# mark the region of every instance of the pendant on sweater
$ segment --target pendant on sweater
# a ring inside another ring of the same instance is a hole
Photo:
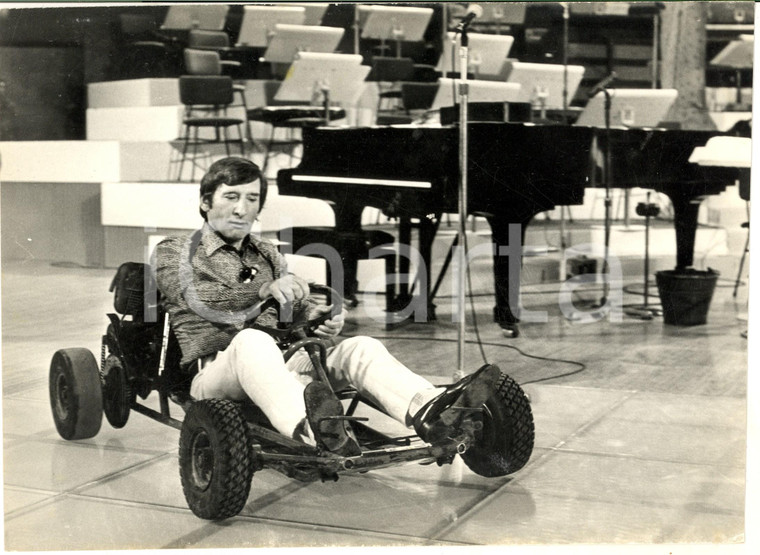
[[[248,283],[252,282],[259,270],[255,267],[244,266],[240,272],[239,277],[240,282],[244,283]]]

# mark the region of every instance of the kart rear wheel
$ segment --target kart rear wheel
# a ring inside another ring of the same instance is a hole
[[[59,435],[66,440],[88,439],[95,436],[100,430],[103,412],[101,384],[98,365],[94,356],[87,348],[71,348],[58,350],[52,357],[49,374],[49,394],[53,418]]]
[[[495,392],[484,406],[483,428],[479,440],[465,452],[461,456],[468,467],[477,474],[487,477],[503,476],[516,472],[527,463],[532,453],[534,441],[534,423],[529,401],[519,384],[502,372]]]
[[[220,520],[237,515],[244,507],[249,494],[254,464],[251,456],[246,426],[241,407],[234,402],[218,399],[208,399],[192,403],[185,416],[181,430],[179,448],[180,475],[184,493],[188,506],[197,517],[210,520]]]
[[[104,376],[104,382],[102,390],[103,398],[103,408],[107,419],[113,428],[119,429],[125,426],[128,420],[130,412],[130,408],[134,397],[128,382],[126,372],[120,359],[112,354],[105,359]]]

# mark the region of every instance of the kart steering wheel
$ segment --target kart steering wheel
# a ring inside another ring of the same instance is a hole
[[[292,302],[281,304],[273,297],[269,297],[253,306],[253,310],[259,315],[273,307],[277,313],[278,327],[255,325],[256,328],[278,338],[284,338],[298,335],[305,336],[311,336],[316,329],[326,321],[335,317],[342,312],[343,300],[337,291],[329,286],[309,283],[310,295],[319,294],[331,300],[332,307],[331,311],[310,319],[308,317],[309,304],[303,301],[300,307],[292,312],[292,321],[283,323],[281,315],[284,307],[292,306]]]

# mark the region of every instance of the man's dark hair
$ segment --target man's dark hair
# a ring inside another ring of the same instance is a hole
[[[237,157],[227,157],[214,162],[201,180],[200,189],[200,197],[211,205],[213,195],[219,186],[223,184],[233,186],[254,182],[258,179],[260,183],[260,209],[264,205],[267,193],[267,182],[259,167],[250,160]],[[200,213],[204,220],[207,220],[207,213],[201,209]]]

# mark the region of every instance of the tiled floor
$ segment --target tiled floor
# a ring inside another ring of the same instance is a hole
[[[486,262],[473,273],[474,302],[485,355],[524,385],[531,398],[536,430],[536,446],[528,466],[511,476],[487,480],[470,472],[461,461],[443,467],[409,464],[325,483],[303,484],[268,469],[255,474],[248,503],[238,517],[217,523],[200,520],[188,510],[181,490],[177,464],[178,431],[133,413],[125,429],[113,430],[105,421],[99,434],[90,440],[67,442],[57,436],[50,413],[47,389],[48,360],[57,348],[79,346],[97,352],[111,301],[108,291],[112,270],[55,267],[40,261],[5,263],[2,270],[5,547],[9,550],[59,550],[319,546],[463,546],[488,545],[653,544],[663,546],[681,544],[711,544],[711,548],[745,547],[745,472],[747,340],[740,335],[746,328],[746,286],[734,300],[727,280],[717,289],[706,325],[684,328],[664,325],[661,318],[646,322],[625,317],[622,323],[575,324],[561,317],[556,305],[556,284],[525,286],[524,305],[549,314],[547,323],[524,324],[521,337],[508,341],[490,321],[489,271]],[[450,298],[438,298],[438,323],[416,323],[390,332],[364,316],[361,305],[353,311],[345,332],[378,335],[404,363],[439,382],[449,380],[456,357],[456,325],[451,322]],[[476,344],[466,344],[467,367],[477,368],[482,359]],[[526,358],[511,346],[529,355],[574,361],[585,365]],[[627,294],[624,302],[641,302],[641,298]],[[470,322],[467,340],[477,337]]]

